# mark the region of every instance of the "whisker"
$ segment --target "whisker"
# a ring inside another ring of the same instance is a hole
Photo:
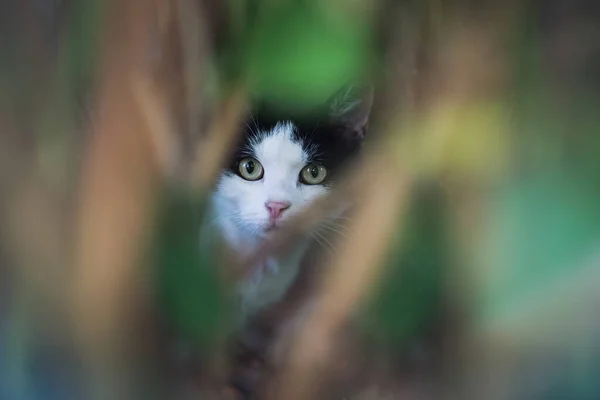
[[[321,227],[329,230],[335,233],[337,233],[347,238],[348,237],[347,233],[336,228],[328,225],[321,225]]]
[[[335,227],[337,227],[343,230],[346,230],[346,225],[334,222],[326,219],[326,220],[323,221],[323,224]]]
[[[337,248],[324,236],[318,232],[316,231],[313,232],[313,233],[319,236],[329,247],[333,252],[337,252]],[[332,252],[331,254],[333,254]]]
[[[250,112],[250,116],[255,126],[257,135],[260,130],[259,126],[258,126],[257,122],[252,113],[253,112]]]
[[[351,217],[341,216],[331,216],[333,217],[328,217],[332,220],[352,221],[352,219]]]
[[[209,225],[212,225],[219,221],[229,218],[234,216],[233,212],[232,214],[224,215],[220,215],[211,219],[212,220],[207,221],[208,226]]]
[[[244,121],[245,124],[249,130],[250,135],[254,135],[255,133],[252,128],[248,123],[247,121]]]
[[[243,222],[242,215],[238,212],[233,212],[225,214],[216,216],[216,217],[208,221],[209,224],[215,223],[215,222],[220,220],[232,218]],[[244,217],[249,218],[258,218],[264,215],[258,212],[256,212],[254,213],[245,214]]]
[[[314,236],[312,233],[310,236],[325,250],[331,255],[333,255],[333,254],[330,248],[326,246],[325,245],[319,238],[320,237]]]

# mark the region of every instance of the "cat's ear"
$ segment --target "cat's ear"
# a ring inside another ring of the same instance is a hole
[[[373,87],[369,85],[350,84],[345,86],[333,95],[328,102],[329,112],[330,118],[335,122],[343,125],[345,133],[349,138],[356,139],[363,139],[366,133],[366,129],[368,124],[373,102]]]

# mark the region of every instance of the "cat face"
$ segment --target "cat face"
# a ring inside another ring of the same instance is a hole
[[[221,224],[256,237],[264,237],[275,231],[277,227],[327,193],[335,184],[335,180],[343,163],[353,157],[359,151],[364,135],[364,124],[351,124],[339,114],[330,113],[324,116],[317,113],[294,115],[288,112],[276,111],[272,108],[259,107],[253,111],[246,121],[244,131],[239,144],[229,164],[219,180],[213,198],[216,211]],[[337,106],[346,106],[345,111],[359,111],[361,103],[352,98],[352,107],[336,98]]]

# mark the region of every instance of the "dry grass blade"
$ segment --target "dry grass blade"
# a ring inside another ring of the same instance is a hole
[[[368,290],[379,275],[382,257],[386,254],[387,247],[402,212],[409,186],[408,176],[396,161],[392,154],[374,150],[366,163],[371,174],[370,179],[364,181],[362,192],[370,195],[360,199],[356,213],[348,227],[348,238],[340,248],[337,256],[331,263],[330,269],[318,292],[316,300],[317,307],[309,316],[302,329],[295,338],[286,368],[277,384],[270,393],[273,399],[285,398],[298,399],[306,399],[313,398],[316,378],[327,361],[328,349],[332,348],[335,335],[347,320],[355,304]]]
[[[281,227],[276,237],[266,241],[248,256],[239,261],[239,265],[234,270],[233,277],[237,279],[251,274],[254,267],[261,264],[265,258],[284,253],[292,246],[296,243],[298,238],[310,229],[318,224],[335,203],[340,200],[341,196],[340,190],[314,202],[311,207],[304,210],[289,220],[285,225]]]
[[[191,181],[191,186],[202,190],[211,186],[215,179],[231,149],[233,144],[237,137],[242,116],[245,110],[246,102],[246,94],[245,89],[240,88],[230,95],[222,106],[217,112],[206,136],[202,137],[196,149],[194,162],[192,166]]]
[[[358,160],[350,166],[344,173],[335,189],[323,198],[317,200],[309,207],[290,218],[280,229],[277,236],[267,240],[248,256],[238,261],[237,266],[233,268],[232,278],[236,279],[251,274],[253,267],[260,264],[265,258],[284,253],[297,242],[298,238],[319,224],[332,208],[349,198],[355,198],[359,197],[368,181],[375,172],[376,166]]]
[[[460,117],[459,111],[462,105],[481,95],[499,82],[502,74],[495,71],[477,76],[483,76],[474,84],[461,73],[455,71],[450,77],[441,64],[448,56],[446,51],[441,56],[432,58],[435,63],[431,78],[443,83],[443,89],[430,94],[430,102],[419,104],[422,118],[417,120],[404,114],[404,120],[400,121],[397,112],[392,114],[392,123],[381,143],[367,158],[366,164],[374,166],[372,177],[365,181],[361,191],[369,194],[360,204],[354,219],[348,228],[348,238],[334,260],[317,296],[315,308],[304,323],[304,328],[295,336],[287,366],[269,393],[272,398],[312,399],[315,395],[315,387],[329,360],[329,352],[333,347],[335,335],[348,319],[354,306],[367,292],[377,277],[390,239],[404,210],[411,180],[424,172],[431,177],[452,166],[446,163],[447,141],[453,139],[456,131],[430,121],[432,117],[438,122],[439,109],[450,110],[451,117],[450,126],[456,126],[455,119]],[[489,48],[487,41],[476,50],[478,56],[484,54]],[[459,55],[461,50],[456,48],[452,55]],[[403,126],[402,133],[397,131]],[[457,34],[458,40],[463,37]]]
[[[201,9],[195,0],[177,0],[177,10],[183,53],[184,78],[186,91],[186,103],[187,107],[186,111],[188,123],[187,130],[190,135],[195,135],[199,133],[201,128],[200,111],[202,108],[202,80],[206,75],[207,66],[210,61],[210,51],[207,32],[205,32],[207,25]]]
[[[159,163],[161,169],[166,175],[170,175],[176,169],[178,160],[180,155],[175,140],[175,129],[163,97],[159,95],[157,88],[153,86],[149,77],[137,76],[132,79],[131,85],[133,93],[137,102],[138,107],[142,114],[145,120],[147,129],[151,136],[151,143]]]
[[[72,294],[73,314],[78,341],[84,357],[90,367],[103,380],[102,388],[110,391],[117,375],[125,371],[126,348],[134,349],[134,341],[126,335],[132,327],[136,299],[144,276],[140,269],[140,256],[150,228],[160,171],[154,138],[147,121],[134,92],[135,84],[147,80],[142,69],[145,57],[147,33],[153,20],[153,2],[129,2],[113,1],[109,4],[106,22],[103,62],[101,70],[97,119],[83,166],[79,206],[75,230],[76,245],[74,257],[75,268]]]

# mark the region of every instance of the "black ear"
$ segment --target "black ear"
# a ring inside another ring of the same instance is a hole
[[[328,102],[329,114],[332,121],[337,124],[341,124],[344,128],[345,134],[354,139],[363,139],[365,135],[373,102],[373,88],[369,85],[350,84],[345,86],[333,95]]]

